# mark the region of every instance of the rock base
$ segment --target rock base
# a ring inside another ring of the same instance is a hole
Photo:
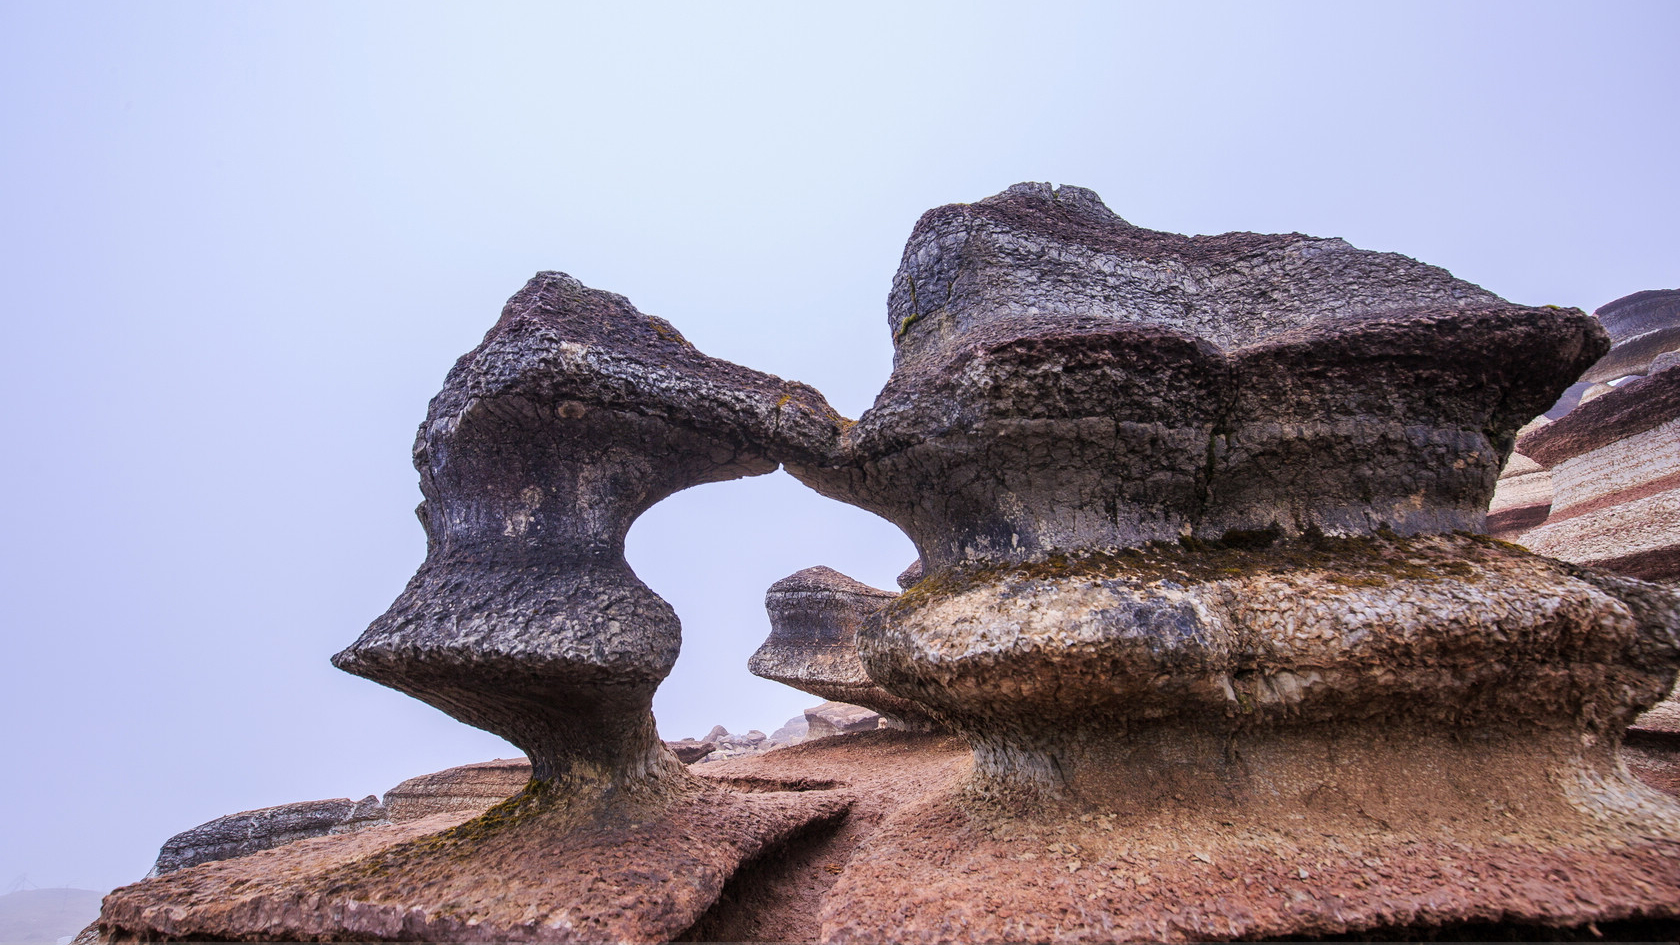
[[[828,941],[1192,941],[1385,935],[1483,934],[1497,929],[1550,936],[1597,923],[1637,920],[1680,933],[1680,804],[1624,777],[1607,752],[1586,781],[1559,783],[1554,759],[1581,746],[1516,738],[1489,745],[1384,733],[1375,728],[1334,738],[1255,739],[1228,751],[1172,737],[1113,752],[1106,785],[1087,774],[1080,799],[1060,802],[957,788],[904,807],[875,833],[825,902],[822,938]]]
[[[851,801],[842,793],[743,793],[687,777],[660,792],[563,793],[539,783],[472,820],[450,813],[339,837],[318,838],[248,857],[211,863],[117,890],[108,898],[99,923],[103,939],[114,942],[192,939],[227,941],[280,940],[598,942],[660,942],[678,936],[708,910],[737,868],[803,832],[842,819]]]

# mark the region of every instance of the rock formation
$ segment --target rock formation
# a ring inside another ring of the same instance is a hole
[[[1663,355],[1680,351],[1680,289],[1639,291],[1603,305],[1594,313],[1610,334],[1613,347],[1608,354],[1583,374],[1581,381],[1591,384],[1607,383],[1631,375],[1645,375],[1653,369],[1653,363]]]
[[[906,726],[890,724],[884,715],[863,706],[831,701],[804,711],[807,724],[807,741],[846,734],[876,730],[882,728],[906,728]]]
[[[1680,597],[1658,585],[1543,558],[1478,533],[1516,432],[1609,349],[1603,328],[1577,310],[1520,307],[1417,261],[1296,234],[1183,237],[1128,225],[1085,189],[1026,183],[976,204],[936,208],[916,224],[888,300],[895,370],[873,408],[851,425],[808,389],[699,355],[668,324],[553,272],[533,280],[435,398],[417,443],[429,557],[400,599],[336,662],[510,739],[532,756],[532,784],[476,818],[456,810],[186,868],[111,894],[98,926],[107,939],[236,938],[583,941],[814,936],[831,941],[1156,940],[1546,934],[1680,929],[1680,803],[1629,778],[1619,752],[1623,730],[1671,688],[1680,659]],[[771,470],[778,461],[819,492],[882,514],[912,537],[920,561],[897,597],[817,579],[789,586],[765,662],[833,665],[850,620],[867,679],[965,738],[968,760],[937,734],[871,730],[686,770],[655,736],[649,700],[677,654],[677,619],[623,563],[622,540],[635,515],[677,488]],[[1656,430],[1617,401],[1627,384],[1586,404],[1626,441]],[[1607,445],[1558,422],[1540,432],[1576,456]],[[1555,471],[1559,511],[1574,500],[1544,448],[1527,454]],[[765,911],[764,888],[799,907]]]
[[[1680,370],[1670,369],[1621,384],[1610,392],[1580,406],[1564,418],[1523,436],[1519,450],[1550,471],[1554,496],[1546,521],[1523,536],[1523,543],[1537,553],[1649,580],[1680,581]]]
[[[658,501],[689,486],[771,472],[781,456],[811,455],[831,438],[840,420],[814,390],[702,355],[666,321],[640,313],[622,296],[586,288],[564,273],[541,273],[511,299],[482,344],[457,362],[429,409],[414,448],[425,500],[419,511],[429,539],[428,558],[391,609],[333,661],[337,666],[413,695],[468,723],[501,735],[527,752],[538,780],[578,778],[626,784],[672,774],[679,766],[657,737],[650,709],[652,694],[677,658],[681,628],[671,608],[638,580],[623,559],[623,538],[637,516]]]
[[[771,625],[771,635],[747,662],[750,672],[834,702],[866,707],[887,717],[896,726],[927,731],[932,722],[916,704],[887,692],[871,680],[858,656],[856,644],[857,630],[866,617],[896,597],[894,593],[871,587],[829,568],[820,566],[804,569],[771,585],[764,601]],[[820,737],[815,727],[810,737]]]
[[[502,759],[459,766],[405,780],[385,793],[383,799],[388,818],[396,824],[443,813],[466,812],[478,814],[516,794],[527,785],[531,777],[531,766],[527,759]]]
[[[388,822],[388,814],[377,797],[371,795],[359,801],[344,798],[296,803],[226,815],[175,835],[163,844],[150,876],[159,876],[202,863],[233,858],[291,843],[301,839],[349,832]]]
[[[1488,510],[1487,534],[1504,541],[1519,542],[1526,532],[1544,523],[1550,512],[1553,500],[1551,471],[1519,452],[1513,452],[1501,473]]]
[[[1049,881],[1049,864],[1000,857],[963,868],[922,857],[912,839],[996,799],[993,834],[1018,829],[1016,795],[1087,818],[1123,815],[1134,854],[1181,858],[1187,849],[1262,882],[1242,910],[1284,909],[1311,869],[1346,878],[1455,830],[1464,850],[1444,854],[1483,885],[1445,889],[1433,914],[1385,912],[1378,893],[1351,887],[1333,905],[1301,906],[1300,925],[1337,935],[1344,915],[1377,925],[1483,915],[1526,878],[1518,867],[1577,849],[1621,851],[1584,855],[1599,874],[1680,888],[1680,868],[1661,851],[1680,838],[1680,809],[1624,777],[1615,752],[1622,728],[1672,684],[1680,603],[1656,588],[1579,571],[1478,537],[1496,478],[1519,429],[1608,349],[1602,328],[1578,310],[1519,307],[1417,261],[1299,235],[1186,237],[1143,230],[1112,215],[1090,191],[1028,184],[981,202],[930,210],[912,233],[888,303],[896,365],[883,393],[822,464],[787,466],[815,490],[884,515],[914,540],[927,576],[863,623],[857,646],[872,679],[965,734],[975,751],[972,791],[900,823],[904,844],[880,840],[849,890],[860,902],[888,902],[899,938],[938,938],[974,911],[951,888],[998,890],[1000,916],[1029,877]],[[1192,884],[1166,894],[1208,918],[1181,935],[1245,935],[1219,889]],[[1015,939],[1075,935],[1054,916],[965,926],[977,937]],[[828,934],[866,937],[887,918],[877,905],[835,914]],[[1099,845],[1091,819],[1048,826],[1076,847]],[[1078,929],[1119,927],[1121,912],[1084,905]],[[1558,919],[1530,889],[1511,915]],[[1515,837],[1492,811],[1521,809],[1532,830]],[[1283,830],[1307,869],[1279,864]]]
[[[694,778],[657,736],[650,700],[678,654],[680,626],[670,607],[637,579],[623,558],[624,537],[637,516],[664,497],[689,486],[771,472],[780,460],[823,455],[841,422],[815,390],[702,355],[666,321],[642,314],[620,295],[586,288],[565,273],[540,273],[510,300],[483,343],[456,362],[420,428],[413,454],[425,499],[418,511],[428,537],[427,559],[391,608],[333,663],[421,699],[459,719],[507,738],[531,758],[533,781],[520,793],[464,825],[450,812],[381,829],[358,845],[291,845],[262,863],[288,864],[264,883],[206,864],[115,893],[100,923],[109,936],[235,938],[259,914],[267,935],[283,938],[657,940],[677,935],[707,909],[740,864],[847,810],[844,796],[733,792]]]

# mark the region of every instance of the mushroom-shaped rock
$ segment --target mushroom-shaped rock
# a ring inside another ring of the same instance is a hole
[[[670,607],[637,579],[622,556],[625,536],[637,516],[662,498],[693,485],[771,472],[782,458],[808,459],[829,450],[841,421],[812,389],[704,356],[666,322],[561,273],[546,272],[514,296],[480,346],[456,362],[420,429],[414,453],[421,478],[428,556],[390,610],[333,661],[341,668],[400,690],[519,745],[531,759],[531,780],[521,791],[475,818],[460,807],[340,838],[320,838],[262,854],[245,869],[197,867],[139,883],[107,898],[99,929],[113,938],[485,941],[665,941],[680,935],[711,907],[738,867],[818,825],[844,816],[851,800],[838,792],[742,794],[692,775],[656,735],[650,699],[678,655],[680,625]]]
[[[851,871],[850,902],[888,904],[900,938],[933,937],[963,921],[914,839],[965,817],[1010,821],[1022,806],[1008,800],[975,814],[975,800],[1025,793],[1081,817],[1059,824],[1059,846],[1227,865],[1260,881],[1238,911],[1295,917],[1258,935],[1327,934],[1415,922],[1356,881],[1372,862],[1427,849],[1482,879],[1480,890],[1422,878],[1413,902],[1441,895],[1427,922],[1452,922],[1503,908],[1541,924],[1557,919],[1536,889],[1569,902],[1574,888],[1529,866],[1581,849],[1609,891],[1574,913],[1582,923],[1642,909],[1673,916],[1680,866],[1662,851],[1680,839],[1680,807],[1628,778],[1616,755],[1622,728],[1669,690],[1679,658],[1680,600],[1657,587],[1586,572],[1483,537],[1488,502],[1519,427],[1546,408],[1609,347],[1603,328],[1579,310],[1521,307],[1415,260],[1294,234],[1188,237],[1140,229],[1115,216],[1088,190],[1027,183],[978,203],[933,209],[914,228],[888,301],[896,364],[883,392],[822,463],[787,467],[814,489],[884,515],[913,539],[927,574],[862,623],[857,646],[870,678],[966,735],[976,758],[970,791],[895,824],[903,842],[871,841],[877,856]],[[1025,846],[971,859],[965,883],[998,892],[992,916],[1029,908],[1011,897],[1053,867]],[[1209,923],[1172,926],[1186,938],[1243,937],[1239,920],[1221,912],[1229,884],[1198,880],[1161,893]],[[1087,928],[1153,937],[1175,921],[1140,894],[1113,908],[1081,904]],[[1338,897],[1303,902],[1271,844],[1284,829],[1295,857],[1328,871]],[[1516,839],[1494,818],[1468,829],[1460,812],[1519,808],[1535,830]],[[824,935],[845,940],[882,918],[864,906],[831,915]],[[1011,939],[1070,935],[998,921],[964,934]],[[1630,908],[1617,897],[1633,878],[1654,886]],[[1104,837],[1103,812],[1124,816],[1125,838]]]
[[[415,696],[470,724],[503,736],[528,753],[536,779],[649,780],[678,766],[657,736],[650,709],[652,695],[677,658],[681,627],[671,608],[637,579],[623,558],[624,537],[636,517],[659,500],[689,486],[771,472],[780,458],[814,455],[833,437],[840,420],[813,389],[709,357],[696,350],[667,321],[642,314],[620,295],[587,288],[564,273],[544,272],[512,297],[481,345],[456,362],[420,429],[414,453],[425,499],[419,511],[430,541],[426,561],[390,609],[334,661],[336,666]]]
[[[1610,382],[1631,375],[1643,375],[1651,372],[1656,361],[1664,355],[1680,351],[1680,289],[1638,291],[1603,305],[1594,313],[1610,334],[1612,345],[1611,351],[1584,373],[1582,381],[1596,383]]]
[[[866,585],[825,566],[808,568],[776,582],[767,591],[765,604],[771,626],[770,638],[749,658],[748,669],[755,675],[793,687],[833,702],[865,707],[886,716],[892,725],[922,731],[931,730],[932,721],[920,707],[879,687],[869,677],[857,654],[856,637],[863,620],[898,595]]]

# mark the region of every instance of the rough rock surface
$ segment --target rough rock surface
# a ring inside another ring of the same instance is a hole
[[[658,739],[650,708],[653,692],[677,659],[681,627],[672,609],[637,579],[623,558],[623,538],[636,517],[657,501],[689,486],[771,472],[780,459],[818,456],[835,437],[840,419],[814,390],[703,355],[664,320],[641,314],[622,296],[587,288],[563,273],[541,272],[511,299],[481,345],[457,361],[421,426],[414,452],[425,500],[419,511],[429,539],[428,557],[391,609],[333,661],[339,667],[405,692],[524,748],[537,778],[627,781],[675,776],[682,768]]]
[[[378,797],[370,795],[359,801],[343,798],[295,803],[226,815],[173,836],[163,844],[150,876],[159,876],[202,863],[233,858],[291,843],[304,838],[351,832],[387,822],[389,817]]]
[[[526,758],[496,760],[459,766],[405,780],[385,793],[383,799],[388,818],[393,822],[400,823],[447,812],[468,812],[475,815],[516,794],[531,780],[532,767]]]
[[[1582,376],[1583,381],[1593,383],[1613,381],[1626,376],[1646,374],[1653,369],[1653,362],[1664,354],[1680,351],[1680,289],[1639,291],[1601,306],[1595,313],[1608,332],[1613,343],[1612,350]]]
[[[904,813],[902,843],[877,839],[848,899],[860,905],[824,920],[831,935],[866,938],[885,927],[897,938],[1083,939],[1339,934],[1352,929],[1505,919],[1547,926],[1676,912],[1680,806],[1629,778],[1616,753],[1624,726],[1669,689],[1680,661],[1680,601],[1663,589],[1582,571],[1476,535],[1519,426],[1549,406],[1609,347],[1603,328],[1578,310],[1520,307],[1414,260],[1298,235],[1185,237],[1133,228],[1080,188],[1020,185],[985,201],[930,210],[911,234],[889,301],[896,367],[880,397],[820,465],[788,464],[813,489],[884,515],[912,537],[926,572],[918,583],[863,622],[857,644],[870,678],[968,737],[976,762],[966,789]],[[1145,905],[1153,891],[1112,896],[1082,885],[1075,909],[1037,913],[1028,906],[1082,867],[1020,848],[982,863],[965,855],[1040,810],[1034,830],[1089,847],[1096,817],[1128,816],[1112,854],[1176,864],[1165,897],[1193,920],[1178,922]],[[1453,869],[1407,873],[1408,905],[1351,890],[1373,862],[1445,853],[1461,843]],[[1232,913],[1229,880],[1176,867],[1195,851],[1264,882]],[[1289,883],[1278,849],[1330,874],[1330,901],[1301,907],[1305,875]],[[1571,900],[1578,883],[1541,880],[1559,856],[1596,877],[1582,904]],[[1497,810],[1532,812],[1537,832],[1510,837]],[[1339,850],[1356,822],[1382,827]]]
[[[1360,251],[1337,239],[1249,234],[1189,237],[1132,227],[1083,188],[1023,184],[979,203],[941,207],[924,215],[909,240],[888,302],[895,343],[895,370],[872,409],[844,432],[841,450],[820,465],[788,461],[789,470],[818,491],[876,512],[906,530],[930,574],[965,560],[1026,560],[1069,549],[1130,547],[1189,535],[1213,541],[1233,532],[1364,534],[1385,527],[1404,534],[1483,529],[1488,500],[1517,428],[1555,402],[1568,383],[1609,348],[1603,328],[1578,310],[1518,307],[1436,268],[1393,254]]]
[[[1669,369],[1622,384],[1557,421],[1522,437],[1520,451],[1550,469],[1554,495],[1550,513],[1544,524],[1523,535],[1523,543],[1535,552],[1648,580],[1669,581],[1680,579],[1680,370]]]
[[[774,583],[767,591],[765,604],[771,627],[770,636],[748,661],[748,670],[755,674],[834,702],[866,707],[890,718],[895,726],[929,731],[934,724],[917,705],[883,690],[870,679],[856,651],[857,630],[867,616],[898,596],[894,593],[868,586],[832,569],[820,566],[805,569]],[[814,729],[810,737],[821,737]]]
[[[620,795],[612,802],[588,794],[597,784],[564,791],[553,781],[534,781],[523,793],[470,820],[460,810],[341,836],[309,839],[235,860],[202,864],[116,890],[107,899],[98,924],[106,941],[207,940],[336,940],[626,942],[664,942],[690,928],[716,901],[726,881],[746,862],[765,855],[808,831],[821,829],[844,817],[851,801],[845,793],[741,792],[695,779],[664,789],[602,787]]]

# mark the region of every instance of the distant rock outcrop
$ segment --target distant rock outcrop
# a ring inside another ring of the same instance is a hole
[[[807,740],[874,730],[884,727],[904,727],[884,724],[885,720],[882,714],[863,706],[831,701],[804,711],[807,724]]]
[[[868,586],[832,569],[820,566],[805,569],[776,582],[767,591],[765,604],[772,629],[769,637],[747,662],[750,673],[788,685],[832,702],[867,707],[890,718],[894,726],[927,731],[936,725],[921,706],[883,690],[871,680],[859,658],[856,643],[858,628],[866,617],[896,597],[895,593]],[[810,737],[820,737],[814,726]]]
[[[296,803],[226,815],[173,836],[163,844],[150,876],[159,876],[202,863],[233,858],[291,843],[300,839],[353,831],[387,822],[390,818],[378,797],[371,795],[358,801],[346,798]]]

